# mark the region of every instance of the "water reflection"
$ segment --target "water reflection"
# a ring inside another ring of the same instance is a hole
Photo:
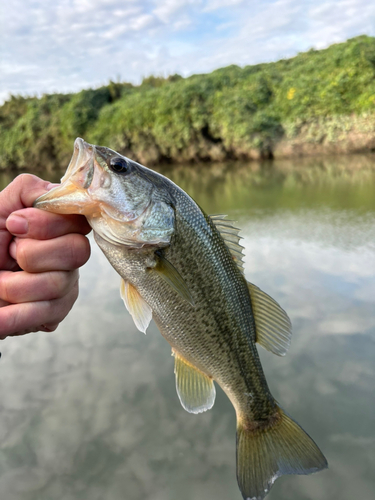
[[[173,362],[169,347],[152,324],[146,337],[136,330],[119,297],[119,278],[93,243],[93,257],[82,270],[80,297],[75,309],[54,334],[34,334],[3,342],[0,366],[1,415],[0,438],[0,490],[6,500],[134,500],[147,499],[160,500],[241,499],[235,478],[235,417],[231,406],[220,390],[214,409],[202,415],[189,415],[181,407],[174,389]],[[330,470],[307,477],[286,477],[279,479],[268,498],[283,500],[372,499],[375,483],[373,472],[375,465],[374,391],[375,325],[375,205],[374,192],[375,174],[370,157],[350,157],[336,160],[306,161],[301,166],[284,161],[262,171],[258,164],[166,168],[164,172],[185,189],[210,213],[226,212],[240,223],[246,249],[245,276],[276,298],[289,313],[295,329],[291,350],[284,359],[259,349],[272,393],[318,442],[330,462]]]

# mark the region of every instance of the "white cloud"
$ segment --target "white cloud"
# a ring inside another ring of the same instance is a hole
[[[363,33],[374,34],[375,4],[362,0],[340,0],[328,2],[309,0],[303,3],[296,0],[270,0],[261,2],[238,0],[61,0],[51,3],[40,1],[16,0],[3,9],[0,29],[1,65],[0,79],[1,87],[0,99],[9,93],[35,93],[77,90],[82,87],[100,85],[119,75],[124,79],[135,82],[150,74],[165,75],[178,72],[184,75],[207,71],[230,64],[251,64],[290,56],[314,46],[318,48]],[[154,54],[164,54],[160,58]]]
[[[220,8],[227,7],[234,7],[236,6],[245,4],[249,5],[249,0],[207,0],[206,4],[205,11],[213,11]]]
[[[259,215],[259,219],[252,217],[245,225],[239,221],[245,249],[245,274],[247,279],[254,283],[277,300],[290,316],[294,331],[298,333],[293,338],[293,352],[300,352],[307,349],[312,340],[311,332],[314,331],[314,339],[332,336],[338,337],[355,335],[372,336],[375,326],[374,309],[375,255],[373,243],[375,236],[375,228],[370,216],[356,216],[347,211],[304,210],[289,213],[278,210],[277,214]]]
[[[203,2],[200,0],[166,0],[162,1],[156,1],[155,3],[156,7],[154,9],[152,13],[165,23],[171,22],[175,17],[177,13],[185,12],[191,7],[201,7]]]

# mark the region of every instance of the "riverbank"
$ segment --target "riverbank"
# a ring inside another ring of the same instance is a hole
[[[231,160],[268,160],[291,159],[302,157],[315,157],[352,154],[366,154],[375,152],[375,113],[364,113],[360,115],[319,117],[290,122],[280,123],[278,132],[264,140],[258,137],[258,144],[228,144],[220,137],[209,137],[203,133],[195,138],[188,146],[175,153],[166,155],[150,137],[145,141],[147,146],[141,148],[119,147],[116,150],[141,163],[151,166],[163,163],[177,163],[182,164],[204,162],[219,162]]]
[[[375,151],[375,114],[365,113],[363,115],[339,116],[306,120],[298,122],[287,123],[284,128],[285,134],[280,140],[274,144],[272,150],[274,158],[293,158],[301,156],[315,156],[349,154],[367,153],[371,153]]]
[[[112,82],[100,88],[84,90],[75,94],[60,94],[46,95],[40,98],[13,96],[0,107],[0,169],[39,171],[47,169],[51,171],[68,164],[74,139],[79,136],[92,143],[108,146],[133,159],[149,166],[165,163],[213,162],[232,160],[273,159],[309,156],[371,152],[375,150],[375,37],[361,36],[319,51],[312,50],[287,60],[244,67],[230,66],[205,74],[183,78],[176,74],[167,78],[149,77],[136,87],[128,83]]]

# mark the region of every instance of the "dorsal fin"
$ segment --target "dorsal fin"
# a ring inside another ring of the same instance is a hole
[[[274,299],[254,285],[248,282],[248,286],[250,294],[256,330],[256,341],[266,349],[280,356],[285,356],[290,344],[292,332],[290,319],[286,313]]]
[[[217,214],[213,215],[209,215],[212,222],[218,230],[230,251],[232,256],[240,270],[244,275],[243,252],[243,246],[239,244],[240,239],[243,239],[238,234],[240,230],[234,226],[234,221],[226,219],[227,215],[221,214]]]

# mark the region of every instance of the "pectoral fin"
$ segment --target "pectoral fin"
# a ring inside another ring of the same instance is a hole
[[[171,351],[175,358],[175,365],[176,387],[178,396],[183,407],[188,412],[197,414],[205,411],[211,409],[214,403],[216,394],[215,387],[212,378],[203,373],[183,358],[180,354],[173,350]]]
[[[136,326],[141,332],[146,333],[146,330],[152,318],[152,311],[148,304],[144,300],[134,286],[128,282],[122,279],[120,287],[120,293],[123,300],[127,309],[132,316],[133,319]]]
[[[285,355],[290,345],[292,332],[290,319],[286,313],[277,302],[255,285],[248,283],[255,322],[256,330],[256,341],[266,349],[275,354],[281,356]]]
[[[183,278],[172,264],[160,253],[156,251],[157,259],[157,265],[151,270],[157,273],[161,277],[185,300],[194,306],[194,302],[191,294]]]

